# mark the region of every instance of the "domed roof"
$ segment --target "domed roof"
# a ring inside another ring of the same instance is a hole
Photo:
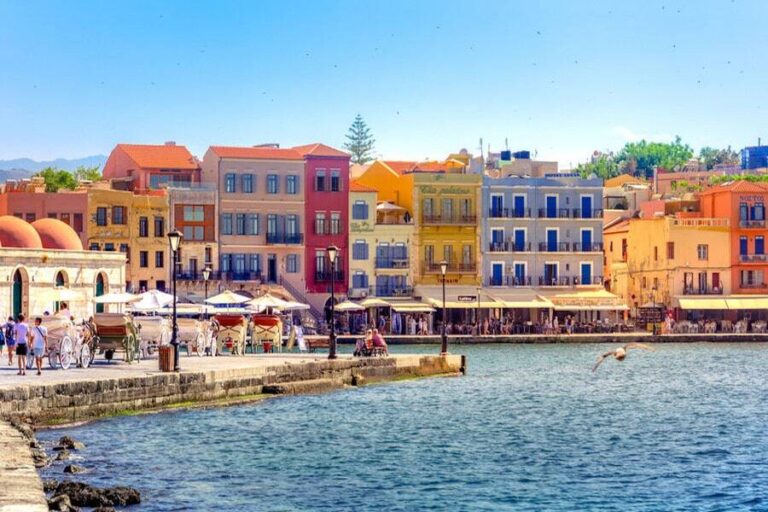
[[[6,248],[31,248],[42,249],[42,244],[41,239],[36,230],[32,225],[17,217],[9,215],[0,216],[0,244]]]
[[[52,218],[41,218],[30,225],[36,230],[40,237],[43,248],[63,250],[72,250],[83,251],[83,246],[81,240],[73,228],[60,220]]]

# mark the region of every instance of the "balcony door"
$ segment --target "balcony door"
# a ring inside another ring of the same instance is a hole
[[[498,262],[493,262],[491,270],[492,270],[491,283],[492,286],[501,286],[503,283],[503,279],[504,263]]]
[[[277,283],[277,258],[276,254],[268,254],[267,259],[267,281],[271,283]]]
[[[190,275],[193,279],[197,277],[198,271],[198,259],[196,258],[190,258],[189,261],[189,273]]]
[[[514,251],[525,251],[525,233],[526,235],[525,229],[516,228],[514,231]]]
[[[581,197],[581,218],[592,218],[592,195],[586,195]]]
[[[495,250],[500,250],[503,245],[504,239],[504,229],[492,229],[491,234],[491,241],[492,245]]]
[[[545,200],[546,204],[546,218],[557,218],[557,196],[546,196]]]
[[[525,209],[525,196],[521,195],[515,195],[513,199],[514,205],[514,216],[518,218],[524,217]]]
[[[552,285],[556,284],[558,275],[558,265],[555,263],[545,263],[544,268],[544,285]]]
[[[514,276],[516,285],[524,285],[526,280],[526,267],[525,263],[514,263]]]
[[[592,229],[581,229],[581,239],[582,251],[588,252],[592,250]]]
[[[502,216],[503,208],[504,206],[503,195],[495,195],[495,194],[491,196],[491,217],[498,217]]]
[[[591,284],[592,280],[592,263],[580,263],[580,281],[582,285],[586,285]]]
[[[558,231],[555,229],[547,229],[546,233],[547,245],[547,252],[556,252],[558,248]]]

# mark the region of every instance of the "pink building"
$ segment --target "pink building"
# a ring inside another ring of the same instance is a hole
[[[173,142],[168,142],[163,145],[118,144],[111,153],[105,165],[102,173],[104,178],[114,180],[127,180],[126,189],[140,191],[170,186],[189,187],[191,183],[200,183],[200,166],[196,158],[189,152],[185,146],[180,146]]]

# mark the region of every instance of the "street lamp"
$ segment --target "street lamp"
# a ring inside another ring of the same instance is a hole
[[[442,278],[442,325],[441,348],[441,356],[447,355],[447,346],[446,323],[447,318],[446,317],[446,277],[448,262],[444,260],[440,262],[440,270]]]
[[[327,251],[330,262],[331,272],[331,314],[329,348],[329,359],[337,359],[336,350],[335,317],[335,265],[338,253],[338,248],[332,245],[327,248]]]
[[[180,242],[183,236],[177,229],[168,233],[168,237],[171,251],[172,269],[173,306],[172,315],[172,333],[171,344],[174,348],[174,371],[180,371],[179,360],[178,323],[177,325],[177,261]]]
[[[208,291],[209,280],[212,269],[207,265],[202,272],[204,282],[205,298],[204,302],[205,314],[205,319],[208,319],[207,307]]]

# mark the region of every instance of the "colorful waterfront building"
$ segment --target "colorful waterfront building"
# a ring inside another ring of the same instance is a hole
[[[186,147],[171,141],[161,145],[135,144],[119,144],[113,149],[104,166],[102,175],[105,179],[126,182],[125,186],[115,188],[123,188],[138,191],[158,189],[164,186],[173,185],[179,187],[189,186],[194,183],[199,183],[201,170],[199,163]]]
[[[375,273],[375,257],[376,237],[375,233],[376,217],[377,191],[356,181],[351,181],[349,191],[349,241],[350,253],[348,265],[348,270],[350,283],[348,296],[353,299],[363,299],[373,294],[372,285]]]

